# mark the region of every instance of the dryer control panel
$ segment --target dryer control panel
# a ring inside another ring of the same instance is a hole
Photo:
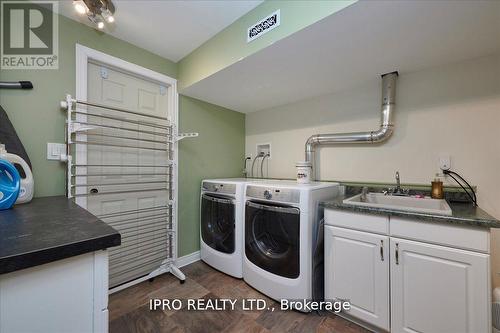
[[[221,183],[215,182],[204,181],[202,187],[204,191],[220,193],[227,194],[233,194],[233,196],[236,192],[236,184]]]
[[[300,203],[300,191],[296,189],[285,188],[256,186],[248,185],[246,189],[246,196],[250,198],[260,199],[290,203]]]

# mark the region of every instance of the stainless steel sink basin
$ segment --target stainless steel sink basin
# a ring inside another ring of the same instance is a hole
[[[343,200],[344,204],[359,206],[372,207],[397,210],[402,211],[426,213],[452,216],[452,210],[444,199],[419,198],[413,197],[397,196],[385,195],[381,193],[367,193],[364,202],[362,199],[362,195],[360,194],[354,196]]]

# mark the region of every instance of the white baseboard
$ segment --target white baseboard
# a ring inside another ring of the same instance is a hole
[[[190,254],[177,258],[176,263],[177,267],[180,268],[200,260],[201,258],[200,251],[197,251]]]
[[[159,269],[154,271],[150,274],[146,276],[137,279],[121,285],[113,288],[109,290],[109,294],[112,294],[147,280],[155,277],[162,274],[167,273],[171,270],[167,269],[167,270],[163,269]],[[176,259],[176,266],[179,268],[183,267],[200,260],[201,259],[200,250]]]

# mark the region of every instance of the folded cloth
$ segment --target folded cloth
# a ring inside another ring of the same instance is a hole
[[[0,104],[0,143],[4,144],[7,152],[17,155],[24,159],[31,169],[33,169],[28,155],[11,122],[10,121],[6,112]],[[16,166],[16,168],[21,174],[20,168]],[[23,176],[24,172],[20,175]]]

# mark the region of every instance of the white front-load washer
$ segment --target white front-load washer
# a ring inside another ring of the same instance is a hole
[[[200,220],[200,250],[201,258],[205,263],[222,272],[237,278],[242,278],[242,259],[244,208],[244,187],[248,181],[246,178],[231,178],[227,179],[211,179],[203,180],[201,189]]]
[[[316,182],[308,184],[299,184],[294,181],[261,181],[263,182],[246,185],[245,217],[243,275],[244,280],[251,286],[275,300],[311,300],[315,298],[313,294],[313,272],[317,271],[313,257],[318,254],[322,260],[322,241],[321,230],[319,221],[322,217],[318,202],[332,199],[340,193],[339,183],[324,183]],[[323,277],[320,269],[318,275],[321,282]]]

